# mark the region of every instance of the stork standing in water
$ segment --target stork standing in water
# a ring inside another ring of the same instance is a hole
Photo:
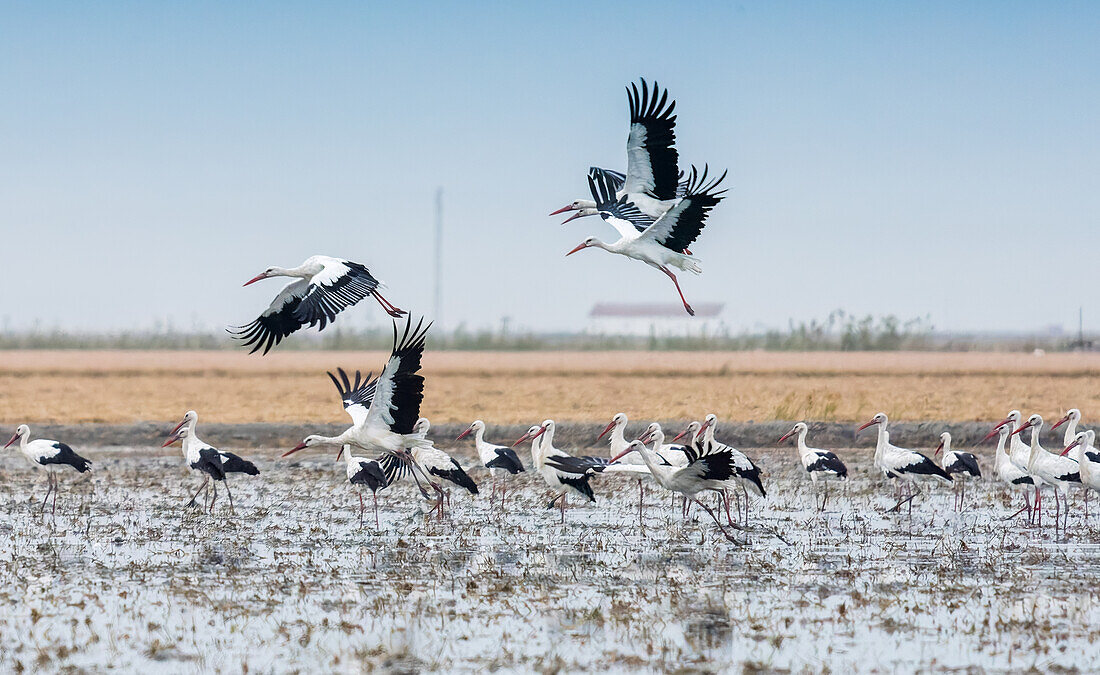
[[[898,511],[903,504],[908,504],[910,515],[912,511],[912,500],[922,493],[918,485],[914,494],[915,481],[936,480],[952,483],[953,478],[931,459],[921,453],[893,445],[890,441],[888,429],[888,416],[880,411],[869,421],[858,428],[857,433],[871,426],[878,426],[878,435],[874,457],[874,465],[882,471],[885,475],[898,481],[897,502],[888,512]],[[901,488],[903,484],[909,493],[906,498],[901,497]]]
[[[352,261],[317,255],[309,258],[299,266],[293,268],[271,267],[247,282],[244,286],[272,277],[290,277],[298,279],[285,286],[261,315],[248,325],[231,329],[231,333],[247,347],[252,346],[250,354],[262,349],[264,354],[288,336],[306,325],[322,330],[341,312],[369,295],[375,298],[386,313],[397,319],[406,313],[389,303],[377,290],[385,285],[374,277],[364,265]]]
[[[630,455],[619,465],[611,469],[611,473],[627,473],[635,475],[639,493],[638,513],[639,517],[639,527],[644,529],[644,497],[645,491],[643,479],[648,477],[648,470],[643,471],[645,464],[640,456]],[[625,413],[619,412],[612,419],[602,432],[597,437],[597,443],[607,434],[609,446],[609,456],[614,457],[622,453],[629,444],[625,437],[625,430],[629,420]]]
[[[380,529],[379,522],[377,495],[378,491],[387,487],[395,480],[403,465],[394,455],[385,454],[378,459],[370,459],[353,456],[351,445],[343,445],[337,455],[338,462],[342,456],[346,458],[346,473],[349,483],[358,488],[365,485],[372,492],[376,530]],[[360,529],[363,523],[364,505],[361,490],[357,490],[360,504],[359,517]]]
[[[1011,435],[1018,435],[1027,429],[1031,430],[1028,472],[1039,477],[1053,488],[1056,502],[1056,533],[1060,523],[1059,493],[1065,505],[1066,523],[1068,525],[1068,493],[1070,485],[1081,483],[1078,463],[1072,459],[1048,452],[1039,444],[1039,438],[1044,422],[1040,415],[1033,413],[1023,425],[1013,431]],[[1041,509],[1041,495],[1038,502]],[[1066,525],[1062,524],[1063,533]]]
[[[829,451],[809,447],[806,443],[806,438],[808,431],[808,425],[803,422],[798,422],[785,434],[779,439],[778,444],[782,443],[793,436],[796,438],[796,446],[802,466],[808,473],[815,488],[820,480],[824,483],[824,496],[820,505],[819,511],[824,511],[828,494],[828,479],[834,478],[847,479],[847,471],[846,467],[836,454]]]
[[[495,497],[498,487],[498,473],[505,472],[514,475],[525,471],[523,464],[513,449],[505,446],[499,446],[484,441],[485,423],[481,420],[475,420],[468,429],[462,432],[455,440],[461,440],[474,433],[475,448],[482,464],[489,470],[493,482],[491,497],[491,504]],[[500,487],[500,506],[504,509],[507,485],[503,483]]]
[[[161,447],[166,447],[181,440],[183,456],[189,467],[206,475],[205,480],[186,505],[189,507],[197,506],[196,499],[208,486],[212,488],[211,500],[207,510],[212,513],[217,496],[216,482],[224,482],[232,512],[234,507],[232,494],[226,479],[228,473],[243,473],[247,475],[259,475],[259,470],[254,464],[233,453],[219,450],[199,439],[195,432],[197,421],[197,413],[192,410],[186,413],[183,420],[172,431]]]
[[[1028,468],[1031,453],[1029,447],[1016,432],[1020,428],[1022,416],[1019,410],[1011,410],[1004,419],[997,423],[983,440],[987,440],[997,434],[999,429],[1006,425],[1009,429],[1009,446],[1008,454],[1009,460],[1012,464],[1031,478],[1034,489],[1034,499],[1032,503],[1038,526],[1042,527],[1042,511],[1041,488],[1045,483],[1041,476],[1037,475]],[[1029,514],[1029,524],[1031,519]]]
[[[1094,491],[1100,493],[1100,454],[1094,446],[1095,434],[1093,430],[1086,430],[1076,434],[1073,440],[1061,453],[1063,457],[1072,457],[1075,450],[1078,457],[1078,467],[1081,484],[1085,489],[1085,513],[1086,525],[1088,520],[1088,504],[1089,492]]]
[[[636,225],[639,214],[635,205],[624,200],[616,200],[612,186],[605,180],[589,179],[592,192],[601,216],[619,230],[621,238],[610,244],[590,236],[566,254],[568,256],[586,248],[594,247],[643,262],[661,271],[672,280],[688,314],[694,316],[694,311],[684,297],[673,268],[698,274],[703,273],[699,260],[684,253],[700,234],[711,209],[720,202],[725,190],[716,190],[726,174],[708,183],[708,172],[706,168],[701,174],[692,166],[688,182],[687,194],[669,210],[642,231],[638,231]]]
[[[596,499],[589,482],[590,477],[601,470],[607,464],[606,460],[590,457],[575,457],[554,447],[553,440],[556,425],[553,420],[547,419],[541,425],[532,427],[514,443],[513,447],[528,440],[532,441],[531,452],[533,466],[556,495],[548,504],[548,508],[552,508],[556,502],[560,502],[561,522],[564,523],[564,516],[567,503],[567,495],[571,493],[595,503]]]
[[[467,490],[472,494],[477,495],[479,491],[475,483],[456,460],[448,454],[435,446],[433,442],[427,439],[427,435],[430,429],[430,422],[425,418],[419,418],[414,426],[414,432],[418,438],[409,447],[414,462],[425,470],[429,475],[454,484]],[[444,495],[449,507],[449,493],[445,490]],[[442,517],[442,503],[438,507]]]
[[[734,480],[730,483],[729,487],[741,486],[745,504],[743,525],[747,527],[748,521],[750,497],[749,490],[761,497],[766,497],[766,491],[763,485],[760,469],[752,460],[739,450],[716,440],[715,436],[719,418],[713,414],[708,414],[696,434],[700,454],[706,454],[716,450],[728,451],[731,458],[731,468]],[[723,490],[722,494],[725,505],[728,522],[733,524],[729,509],[729,493]],[[685,435],[681,433],[674,441]]]
[[[51,517],[56,515],[58,480],[53,467],[69,466],[81,473],[87,472],[91,466],[91,462],[75,453],[70,446],[59,441],[43,439],[30,440],[30,428],[25,424],[18,426],[14,434],[4,447],[7,448],[19,440],[19,450],[34,467],[46,471],[48,488],[40,508],[40,513],[44,513],[44,507],[52,493],[53,499]]]
[[[682,196],[686,188],[681,181],[682,175],[678,167],[678,152],[675,147],[675,101],[668,102],[668,90],[662,92],[658,83],[654,82],[652,96],[645,80],[641,78],[641,90],[634,84],[627,88],[630,116],[630,126],[627,143],[627,171],[625,175],[615,171],[592,167],[588,174],[608,183],[616,200],[623,198],[637,205],[638,209],[651,219],[658,218],[674,206],[677,198]],[[596,201],[577,200],[549,214],[555,215],[568,211],[577,211],[566,222],[575,218],[597,214]]]
[[[938,457],[942,454],[941,467],[952,477],[955,489],[955,502],[954,507],[956,511],[961,511],[965,498],[965,482],[971,478],[980,479],[982,475],[976,456],[971,453],[961,452],[953,450],[951,446],[952,440],[951,434],[945,431],[941,434],[939,443],[934,453],[934,457]]]
[[[434,491],[438,501],[444,499],[442,490],[415,461],[407,449],[420,440],[415,428],[423,398],[424,378],[419,374],[427,332],[431,325],[424,326],[422,318],[413,329],[410,317],[400,334],[395,321],[393,329],[393,346],[388,362],[378,378],[361,380],[357,372],[356,384],[342,388],[342,383],[333,374],[329,374],[344,398],[344,407],[352,419],[353,425],[337,436],[311,435],[282,455],[286,457],[308,447],[350,445],[367,451],[392,454],[403,462],[420,488],[422,496],[428,494],[420,481],[422,477]],[[338,369],[345,381],[347,374]]]
[[[654,479],[658,484],[667,489],[682,494],[685,499],[700,506],[708,513],[727,540],[737,543],[742,543],[728,533],[713,510],[697,499],[698,493],[705,490],[721,491],[734,476],[735,461],[728,448],[716,445],[704,450],[702,455],[694,458],[684,467],[671,467],[660,464],[644,445],[649,435],[648,430],[641,438],[630,443],[624,451],[612,459],[612,464],[632,452],[639,453]]]
[[[985,437],[983,441],[994,435],[999,435],[995,453],[995,472],[998,478],[1009,486],[1012,490],[1021,492],[1025,503],[1023,507],[1005,520],[1010,519],[1026,511],[1030,525],[1033,514],[1029,493],[1034,489],[1035,482],[1028,472],[1016,466],[1010,459],[1006,446],[1012,431],[1009,425],[1001,425],[996,428]]]

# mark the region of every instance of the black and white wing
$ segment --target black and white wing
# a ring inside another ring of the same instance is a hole
[[[726,176],[726,172],[713,181],[707,182],[709,169],[705,167],[701,175],[693,165],[690,175],[687,195],[676,203],[671,209],[655,221],[641,236],[648,238],[673,251],[679,253],[690,247],[699,235],[706,223],[710,210],[722,200],[725,190],[714,191]]]
[[[495,457],[484,464],[488,468],[496,468],[505,470],[512,474],[516,474],[525,471],[524,467],[516,452],[513,449],[501,446],[495,446],[493,450]]]
[[[622,238],[631,239],[636,238],[646,231],[654,222],[653,218],[641,212],[636,205],[628,201],[625,195],[621,198],[617,198],[613,180],[604,175],[590,173],[588,179],[591,193],[603,220],[616,229]]]
[[[254,321],[246,325],[228,329],[235,339],[242,340],[245,347],[252,346],[251,353],[261,350],[266,354],[286,337],[300,329],[306,323],[298,317],[298,309],[309,290],[309,281],[300,278],[284,287],[264,312]]]
[[[302,324],[319,325],[319,330],[324,329],[327,324],[335,319],[337,314],[371,294],[379,287],[380,283],[365,266],[355,262],[333,258],[326,258],[323,263],[323,269],[309,279],[308,291],[304,296],[295,311],[295,316]]]
[[[675,199],[677,191],[679,176],[677,151],[675,147],[675,101],[669,102],[667,89],[663,93],[658,84],[654,83],[652,96],[644,79],[641,79],[641,93],[635,83],[627,88],[631,119],[627,145],[627,174],[622,189],[631,194],[644,193],[661,200]]]
[[[829,451],[820,450],[814,452],[810,455],[809,460],[805,465],[806,471],[810,473],[818,472],[832,475],[843,478],[847,478],[847,471],[846,467],[836,454]]]
[[[609,182],[613,187],[613,194],[617,194],[622,188],[626,180],[626,175],[620,172],[608,169],[597,167],[589,167],[589,176],[593,176]]]
[[[367,425],[385,425],[395,433],[407,435],[413,433],[413,428],[420,415],[420,406],[422,402],[424,381],[419,373],[426,335],[431,323],[425,326],[422,317],[414,329],[409,316],[403,333],[399,338],[396,320],[394,324],[394,346],[387,364],[375,382],[376,389],[367,414]]]
[[[366,420],[376,390],[378,380],[371,380],[372,372],[363,378],[360,371],[356,370],[354,382],[351,381],[347,373],[341,368],[337,368],[339,379],[331,372],[327,373],[339,392],[345,409],[351,418],[355,426],[361,426]]]
[[[981,477],[981,471],[976,457],[973,453],[959,452],[953,452],[953,460],[949,465],[944,467],[947,472],[953,474],[957,473],[977,477]]]
[[[359,470],[354,474],[349,479],[352,484],[359,485],[365,485],[373,492],[374,492],[389,485],[389,479],[380,461],[372,460],[361,460],[359,463]]]

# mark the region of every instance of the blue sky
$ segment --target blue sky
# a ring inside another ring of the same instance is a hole
[[[1082,304],[1088,328],[1100,329],[1100,288],[1087,258],[1100,244],[1100,5],[1081,3],[549,3],[367,3],[0,3],[0,220],[5,258],[0,314],[12,327],[41,326],[85,330],[147,327],[169,318],[179,328],[247,322],[272,298],[281,282],[239,286],[271,264],[290,266],[317,252],[363,261],[390,284],[391,301],[414,312],[432,311],[432,199],[437,185],[445,191],[444,317],[447,325],[494,326],[503,315],[534,329],[580,329],[593,302],[612,300],[676,302],[674,287],[654,269],[595,250],[563,256],[589,234],[611,239],[612,230],[591,217],[563,226],[546,213],[585,193],[587,166],[624,167],[627,114],[624,85],[640,76],[661,81],[677,100],[680,160],[728,168],[730,191],[694,248],[705,274],[681,280],[691,302],[724,301],[732,327],[784,326],[788,319],[824,318],[831,309],[909,317],[928,314],[940,329],[1030,330],[1073,321]],[[341,321],[364,326],[387,321],[375,306],[365,306]]]

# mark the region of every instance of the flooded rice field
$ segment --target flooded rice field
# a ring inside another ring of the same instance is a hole
[[[645,529],[639,530],[636,483],[620,475],[595,480],[598,504],[569,510],[562,526],[537,476],[521,475],[503,513],[489,504],[490,480],[484,472],[471,472],[483,488],[476,499],[453,491],[450,515],[441,522],[422,513],[420,496],[408,486],[396,486],[379,496],[381,529],[375,530],[369,492],[362,528],[357,497],[344,479],[344,468],[317,454],[294,463],[261,455],[259,477],[231,477],[236,515],[221,492],[214,516],[183,508],[199,477],[183,469],[178,453],[84,448],[96,466],[89,476],[63,475],[56,519],[38,514],[46,479],[13,453],[0,457],[0,670],[169,669],[176,672],[303,671],[659,671],[700,672],[770,670],[804,672],[960,670],[978,666],[986,671],[1095,671],[1100,668],[1100,606],[1095,595],[1100,572],[1100,539],[1075,511],[1066,540],[1003,518],[1017,507],[992,483],[971,486],[966,513],[954,514],[948,488],[918,499],[912,516],[881,513],[893,503],[891,487],[870,475],[870,450],[843,453],[854,477],[844,489],[833,488],[827,512],[816,513],[810,486],[791,451],[752,451],[768,474],[769,497],[754,502],[745,545],[728,543],[698,509],[685,523],[665,492],[647,490]]]

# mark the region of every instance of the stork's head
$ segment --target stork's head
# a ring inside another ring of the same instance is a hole
[[[430,429],[430,423],[428,419],[421,417],[414,424],[413,429],[413,433],[422,435],[426,435]]]
[[[937,456],[946,450],[950,450],[952,437],[950,433],[945,431],[940,436],[940,441],[933,455]]]
[[[565,206],[550,213],[549,215],[552,216],[571,211],[578,212],[562,223],[568,222],[573,219],[589,215],[594,215],[598,213],[596,201],[579,199],[581,200],[576,200]]]
[[[1064,416],[1052,425],[1051,430],[1056,429],[1063,424],[1068,422],[1072,422],[1075,424],[1079,422],[1081,418],[1081,413],[1079,409],[1073,408],[1068,411]]]
[[[263,272],[248,281],[242,285],[247,286],[258,281],[268,278],[281,275],[281,268],[275,267],[269,267]]]
[[[1027,429],[1034,429],[1033,434],[1038,434],[1041,430],[1044,424],[1043,419],[1039,414],[1033,414],[1020,426],[1012,434],[1018,434]]]
[[[663,433],[660,423],[654,422],[648,425],[646,429],[636,440],[646,443],[653,441],[656,437],[660,436],[663,440]]]
[[[17,428],[14,434],[4,447],[6,448],[10,446],[18,440],[23,439],[29,436],[29,427],[25,424],[20,424]]]
[[[1087,447],[1088,431],[1083,431],[1077,433],[1074,437],[1073,441],[1067,446],[1063,450],[1059,455],[1064,456],[1076,447]]]
[[[162,445],[162,447],[167,447],[177,441],[180,441],[186,438],[190,435],[190,429],[182,424],[175,429]]]
[[[791,437],[808,431],[808,426],[803,422],[798,422],[785,434],[780,438],[777,444],[781,444],[782,443]]]
[[[673,439],[674,443],[682,438],[687,437],[689,443],[694,441],[701,428],[701,424],[697,421],[691,421],[688,426]]]
[[[861,431],[873,425],[879,425],[884,428],[888,422],[888,418],[886,414],[881,412],[873,416],[872,419],[858,428],[857,432]]]
[[[303,441],[293,448],[289,450],[282,455],[284,458],[301,450],[326,444],[327,441],[322,437],[318,435],[308,435]]]
[[[193,410],[188,410],[185,414],[181,422],[177,424],[175,428],[169,433],[174,434],[180,429],[185,426],[188,426],[197,422],[197,412]]]
[[[712,414],[707,414],[700,428],[696,434],[696,436],[701,436],[709,431],[711,434],[715,433],[717,427],[718,419],[715,414],[711,413]]]
[[[612,464],[631,452],[637,451],[641,452],[644,450],[644,446],[641,440],[634,440],[628,445],[626,449],[610,460]]]
[[[598,436],[597,441],[617,427],[625,427],[628,421],[628,419],[625,413],[620,412],[615,414],[610,422]]]
[[[595,237],[588,237],[580,244],[566,254],[566,256],[572,255],[574,253],[589,247],[598,246],[602,243]]]
[[[458,436],[456,440],[461,440],[471,434],[484,431],[485,425],[483,421],[479,420],[475,420],[468,429],[464,431]]]
[[[514,442],[512,448],[528,440],[533,440],[542,435],[545,431],[544,427],[535,425],[529,428],[529,430],[522,436]]]

